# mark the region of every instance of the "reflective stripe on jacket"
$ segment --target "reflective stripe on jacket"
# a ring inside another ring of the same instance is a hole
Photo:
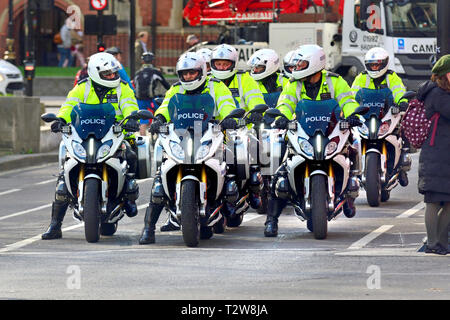
[[[231,112],[236,106],[234,100],[230,91],[224,83],[220,81],[216,80],[212,80],[210,76],[207,76],[205,85],[202,93],[209,93],[214,100],[216,109],[214,115],[217,119],[221,120]],[[178,82],[170,87],[170,89],[166,92],[165,97],[160,107],[156,110],[155,115],[161,114],[165,117],[166,121],[170,121],[170,117],[169,113],[168,106],[170,100],[174,95],[178,93],[182,94],[186,94],[186,91]]]
[[[321,100],[321,93],[330,93],[332,98],[336,100],[341,108],[345,117],[349,116],[358,106],[350,87],[346,81],[339,75],[322,70],[322,76],[320,89],[315,100]],[[301,81],[294,80],[285,86],[277,102],[277,107],[290,121],[293,117],[298,101],[302,99],[307,99],[311,100],[311,98],[307,96],[306,91]]]

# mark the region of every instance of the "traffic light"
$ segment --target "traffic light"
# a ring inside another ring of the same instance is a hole
[[[102,43],[97,43],[97,51],[100,52],[104,52],[106,50],[106,46]]]

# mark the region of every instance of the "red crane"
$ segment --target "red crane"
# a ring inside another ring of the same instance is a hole
[[[271,22],[277,19],[279,14],[298,13],[302,13],[311,6],[324,6],[324,1],[329,6],[334,5],[335,0],[212,0],[189,0],[183,11],[183,16],[191,26],[201,25],[213,25],[220,21],[224,21],[232,23],[239,22],[243,23],[254,22]]]

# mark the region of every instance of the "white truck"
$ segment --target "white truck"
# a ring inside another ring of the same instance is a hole
[[[429,79],[431,72],[431,59],[436,52],[437,12],[437,0],[345,0],[343,15],[340,23],[269,23],[269,47],[277,51],[281,57],[301,44],[314,43],[322,46],[327,54],[327,69],[339,73],[351,84],[355,76],[364,69],[364,55],[370,48],[378,46],[385,48],[390,54],[389,67],[399,75],[409,90],[416,90],[419,83]]]

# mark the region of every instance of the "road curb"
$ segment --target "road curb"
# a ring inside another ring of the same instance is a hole
[[[58,152],[52,152],[50,153],[33,154],[21,155],[9,155],[0,157],[0,172],[23,168],[26,167],[41,165],[43,164],[57,162],[58,160]]]

